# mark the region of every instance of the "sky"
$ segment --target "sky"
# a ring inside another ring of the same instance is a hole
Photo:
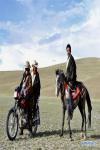
[[[31,63],[35,60],[37,60],[40,68],[60,63],[66,62],[66,46],[69,42],[72,47],[72,54],[75,58],[92,57],[100,57],[100,48],[99,50],[100,44],[100,0],[0,0],[0,71],[5,70],[19,70],[23,69],[24,65],[27,60]]]

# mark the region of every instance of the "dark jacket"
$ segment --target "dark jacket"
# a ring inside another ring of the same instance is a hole
[[[40,95],[40,90],[41,86],[39,74],[37,71],[34,81],[34,82],[32,86],[32,94],[37,100]]]
[[[68,65],[66,69],[66,78],[67,82],[74,81],[76,81],[76,76],[77,78],[76,71],[76,64],[73,56],[71,54]]]
[[[27,88],[28,93],[31,93],[32,87],[32,80],[30,72],[29,74],[26,74],[24,71],[23,76],[20,84],[20,88],[22,88],[23,84],[27,85],[25,87],[26,90]]]

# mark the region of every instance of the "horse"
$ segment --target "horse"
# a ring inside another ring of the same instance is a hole
[[[87,124],[86,118],[85,103],[86,102],[87,102],[88,110],[88,128],[92,127],[91,126],[91,114],[92,108],[90,96],[88,91],[84,84],[81,82],[76,81],[77,83],[76,82],[78,89],[79,87],[80,93],[77,97],[73,104],[74,106],[73,110],[74,109],[78,106],[80,112],[82,117],[81,133],[81,137],[85,139],[86,139],[87,135],[86,134],[86,122]],[[60,136],[63,136],[64,125],[65,119],[65,113],[67,110],[67,118],[68,122],[69,136],[71,141],[73,140],[72,135],[71,126],[70,122],[72,118],[72,117],[69,112],[70,112],[69,110],[69,106],[68,102],[69,98],[67,97],[66,96],[65,88],[64,84],[66,83],[66,78],[64,73],[63,70],[61,70],[57,69],[55,73],[56,73],[56,96],[58,97],[60,92],[60,94],[61,96],[63,116],[62,117],[62,127]]]

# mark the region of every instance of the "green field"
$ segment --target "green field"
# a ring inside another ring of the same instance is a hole
[[[96,142],[95,143],[95,145],[82,145],[81,142],[83,141],[80,136],[81,121],[81,117],[78,109],[75,110],[73,119],[71,122],[73,137],[74,141],[69,141],[69,136],[67,127],[67,120],[65,123],[65,127],[64,136],[62,137],[59,136],[61,127],[62,109],[60,98],[56,98],[54,94],[55,92],[55,69],[59,68],[65,70],[65,64],[56,65],[51,67],[44,68],[39,70],[41,79],[41,83],[42,87],[41,91],[40,106],[41,124],[38,129],[37,136],[31,139],[30,140],[28,131],[26,129],[23,136],[17,136],[16,141],[10,142],[12,141],[9,141],[6,135],[5,129],[6,123],[6,119],[8,111],[14,104],[13,93],[15,87],[19,84],[22,74],[23,73],[18,71],[10,72],[0,72],[0,150],[32,150],[36,149],[37,150],[70,150],[83,150],[88,149],[92,150],[96,149],[100,150],[100,99],[99,101],[100,95],[100,59],[94,58],[86,58],[88,59],[83,59],[77,60],[78,79],[84,82],[88,89],[90,93],[93,108],[92,115],[92,128],[88,130],[87,128],[87,136],[88,136],[87,140]]]

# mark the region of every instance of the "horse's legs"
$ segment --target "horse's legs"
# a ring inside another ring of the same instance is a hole
[[[71,142],[73,139],[72,138],[72,134],[70,122],[72,118],[71,119],[70,112],[70,108],[69,110],[70,105],[67,104],[67,114],[68,118],[67,116],[68,124],[69,131],[69,135]]]
[[[78,106],[80,112],[82,117],[82,123],[81,128],[81,132],[83,132],[84,122],[84,117],[82,105],[79,103]]]
[[[85,124],[84,135],[85,133],[84,137],[86,140],[86,135],[87,137],[86,132],[86,117],[85,106],[83,110],[84,116],[84,122]]]
[[[63,112],[62,115],[63,115],[62,118],[62,128],[60,136],[63,136],[64,125],[65,119],[65,112],[66,110],[63,105],[62,112]]]
[[[79,103],[78,106],[79,109],[82,117],[82,121],[81,132],[81,136],[85,138],[86,138],[86,117],[85,106],[85,102],[83,103]],[[83,132],[83,128],[85,128],[84,131],[84,135]]]
[[[71,142],[73,140],[72,137],[72,133],[70,123],[70,119],[69,117],[68,122],[69,131],[69,135]]]
[[[91,114],[91,110],[87,110],[90,111],[88,114],[88,128],[91,128]]]

